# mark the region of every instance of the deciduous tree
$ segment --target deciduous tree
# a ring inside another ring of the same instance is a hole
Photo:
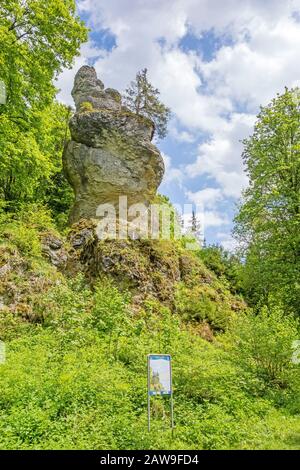
[[[262,108],[255,126],[253,135],[244,141],[244,148],[243,157],[247,170],[250,184],[244,194],[243,201],[236,219],[235,232],[246,250],[245,283],[252,300],[256,302],[261,298],[266,299],[271,293],[283,298],[286,306],[299,313],[300,295],[300,104],[298,90],[286,90],[282,95],[278,95],[268,106]]]

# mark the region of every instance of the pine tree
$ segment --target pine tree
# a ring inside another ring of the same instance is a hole
[[[159,97],[160,93],[158,89],[153,87],[148,80],[147,74],[148,72],[146,68],[137,73],[135,81],[131,82],[130,86],[126,89],[124,97],[124,103],[130,110],[138,115],[143,116],[152,120],[155,126],[155,131],[160,138],[164,138],[167,134],[167,126],[171,113],[170,109],[160,102]]]
[[[203,235],[201,227],[201,223],[200,223],[194,210],[192,212],[192,216],[190,222],[190,231],[193,236],[198,240],[201,245],[203,244]]]

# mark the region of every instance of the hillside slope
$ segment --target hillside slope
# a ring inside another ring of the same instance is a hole
[[[300,448],[299,395],[299,368],[291,363],[290,358],[273,355],[272,340],[275,334],[283,348],[298,336],[297,324],[289,318],[285,320],[278,310],[255,319],[247,313],[244,301],[232,294],[227,283],[208,270],[194,252],[189,252],[178,242],[140,240],[99,242],[96,238],[92,222],[83,221],[73,227],[66,238],[57,232],[48,214],[42,210],[34,210],[16,218],[0,215],[0,338],[6,344],[6,362],[0,365],[0,449],[145,449]],[[146,382],[146,355],[151,352],[173,354],[176,431],[172,437],[170,432],[167,397],[152,401],[152,431],[147,433]],[[267,344],[271,367],[265,366],[262,359]],[[250,344],[262,345],[254,357]]]

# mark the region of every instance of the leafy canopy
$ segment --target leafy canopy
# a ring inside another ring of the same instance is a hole
[[[300,103],[298,90],[286,90],[282,95],[278,95],[269,105],[261,109],[252,136],[244,141],[244,151],[243,156],[249,177],[250,183],[244,194],[243,202],[236,218],[235,232],[246,249],[245,286],[253,303],[257,302],[261,299],[266,300],[270,293],[283,298],[286,307],[298,312],[300,300],[300,145]]]
[[[6,91],[6,102],[0,105],[0,197],[6,201],[20,201],[41,196],[52,176],[61,169],[61,156],[63,141],[62,137],[65,133],[67,109],[63,106],[55,103],[56,89],[53,82],[62,69],[71,66],[74,56],[78,54],[80,45],[87,38],[87,31],[83,23],[75,14],[75,2],[71,0],[49,0],[45,2],[38,0],[2,0],[0,7],[0,81],[4,83]]]

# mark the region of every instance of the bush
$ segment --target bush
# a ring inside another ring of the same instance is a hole
[[[33,244],[48,227],[47,214],[27,212],[18,219],[1,213],[0,234],[8,233],[4,241],[11,247],[1,247],[0,260],[4,266],[9,258],[12,266],[21,266],[19,273],[15,268],[1,285],[0,297],[8,285],[41,322],[30,323],[7,304],[0,304],[0,337],[6,344],[6,362],[0,365],[0,449],[254,449],[299,448],[299,440],[300,366],[290,363],[292,341],[298,337],[298,324],[278,307],[264,308],[259,315],[239,315],[230,309],[232,300],[237,300],[206,268],[196,265],[196,276],[192,266],[193,258],[186,256],[182,268],[183,281],[178,287],[176,302],[177,312],[149,296],[133,308],[129,294],[122,292],[104,275],[91,287],[82,273],[71,279],[58,271],[40,256],[29,262],[36,251]],[[169,397],[152,399],[151,432],[147,432],[147,357],[149,353],[171,354],[173,367],[175,430],[172,436],[169,426]],[[195,322],[208,321],[216,328],[212,344],[202,340]],[[225,334],[216,332],[225,328],[230,330]],[[17,244],[23,255],[22,259],[16,248]],[[168,256],[164,246],[162,256]],[[17,227],[24,227],[19,234]]]
[[[179,284],[176,295],[176,310],[181,317],[187,321],[207,322],[216,330],[224,330],[226,329],[233,314],[230,308],[229,300],[224,297],[216,298],[216,289],[204,285],[199,285],[192,288]]]
[[[298,367],[291,362],[292,352],[292,342],[299,337],[299,322],[293,317],[289,315],[285,315],[284,311],[278,306],[266,307],[265,305],[256,316],[254,313],[240,316],[231,326],[231,330],[229,334],[229,339],[234,357],[241,367],[263,380],[266,385],[283,387],[287,387],[295,374],[298,374]]]
[[[55,228],[52,220],[50,211],[43,206],[36,204],[23,204],[19,209],[17,213],[13,214],[9,212],[0,211],[0,242],[9,244],[17,247],[21,254],[26,257],[39,257],[41,254],[41,246],[39,234],[45,231],[50,231],[55,232]]]

